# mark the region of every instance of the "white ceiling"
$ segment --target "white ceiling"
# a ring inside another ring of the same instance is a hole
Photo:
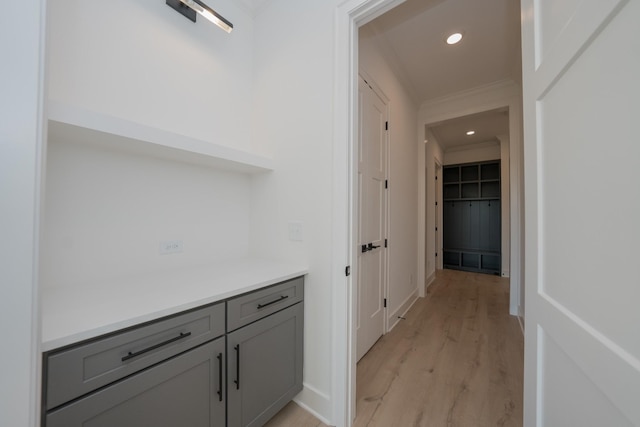
[[[429,128],[445,151],[449,149],[462,147],[467,145],[492,141],[498,143],[497,136],[508,135],[509,125],[508,111],[505,109],[489,111],[432,124]],[[474,130],[475,134],[470,136],[466,135],[467,130]]]
[[[521,80],[520,31],[520,15],[519,2],[515,0],[408,0],[402,4],[367,24],[363,29],[373,35],[382,52],[418,105],[431,100],[499,81],[512,80],[520,84]],[[507,112],[493,112],[453,120],[433,127],[434,134],[444,149],[479,142],[495,140],[497,135],[508,134],[508,121]],[[452,32],[462,32],[465,36],[459,44],[450,46],[443,41]],[[476,135],[468,138],[464,133],[471,128],[476,129]]]

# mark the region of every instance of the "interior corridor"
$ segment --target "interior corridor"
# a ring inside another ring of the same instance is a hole
[[[439,270],[435,281],[429,288],[427,297],[418,300],[400,323],[389,333],[382,337],[357,365],[357,415],[354,426],[402,426],[455,427],[522,426],[523,350],[523,336],[517,319],[508,314],[509,294],[509,281],[498,276],[450,270]],[[292,403],[270,422],[267,426],[325,426]]]

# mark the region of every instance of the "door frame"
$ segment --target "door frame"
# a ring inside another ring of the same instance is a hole
[[[355,176],[357,172],[357,151],[358,131],[356,126],[358,114],[357,105],[358,71],[358,30],[361,26],[405,1],[403,0],[345,0],[339,4],[335,12],[334,43],[334,103],[332,209],[332,302],[333,312],[331,328],[332,340],[332,372],[331,403],[332,421],[337,427],[350,426],[355,417],[356,401],[355,389],[356,385],[355,311],[357,274],[356,232],[358,195]]]
[[[356,228],[357,212],[353,202],[359,200],[354,176],[358,135],[357,124],[358,52],[358,28],[404,2],[404,0],[342,0],[335,10],[334,45],[334,83],[332,215],[332,302],[333,312],[331,328],[332,340],[332,360],[331,413],[335,426],[350,426],[355,416],[356,404],[355,319],[355,285],[357,278]],[[508,106],[510,114],[511,176],[511,219],[512,251],[517,255],[511,257],[512,269],[511,313],[516,315],[522,281],[521,221],[523,211],[521,207],[522,169],[521,165],[522,139],[517,129],[521,129],[521,98],[510,95],[503,99],[484,100],[484,110],[490,109],[487,104],[500,104],[496,108]],[[421,138],[418,142],[420,163],[418,182],[425,183],[424,169],[425,147]],[[423,221],[426,210],[424,195],[419,193],[419,212],[418,231],[424,231]],[[424,269],[419,262],[417,282],[422,284],[421,295],[424,295]],[[425,255],[424,239],[418,239],[418,257]],[[425,121],[420,113],[418,124],[424,129]],[[457,115],[472,114],[461,107]],[[421,183],[419,191],[423,190]]]
[[[443,164],[437,159],[433,159],[435,176],[434,189],[436,204],[433,208],[435,212],[435,225],[437,229],[435,235],[435,250],[436,254],[435,266],[435,270],[443,269],[443,255],[442,251],[443,245],[443,180]]]
[[[502,182],[501,198],[503,203],[509,203],[508,231],[510,248],[506,249],[501,243],[501,252],[509,251],[509,266],[501,266],[502,276],[510,278],[509,309],[511,315],[521,315],[523,308],[520,296],[524,293],[524,211],[523,140],[521,131],[522,127],[522,101],[521,88],[512,82],[503,81],[462,92],[421,105],[418,116],[418,128],[424,129],[440,122],[473,114],[500,109],[507,109],[509,118],[508,149],[501,150],[501,165],[508,166],[509,177],[507,193],[506,182]],[[434,159],[426,159],[427,169],[434,166]],[[420,144],[421,157],[426,156],[425,144]],[[508,153],[508,159],[502,159],[502,153]],[[422,174],[426,171],[418,170]]]

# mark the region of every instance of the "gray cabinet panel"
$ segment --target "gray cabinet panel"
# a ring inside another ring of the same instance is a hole
[[[479,202],[475,201],[471,201],[469,202],[458,202],[462,204],[462,217],[463,221],[462,226],[462,245],[458,247],[460,248],[478,249],[480,245],[480,239]]]
[[[500,200],[492,200],[478,202],[480,207],[479,212],[479,240],[480,244],[479,249],[483,251],[498,253],[500,252],[501,242],[501,226],[500,221],[501,217]]]
[[[50,409],[138,371],[224,334],[224,303],[218,303],[139,327],[65,350],[48,354],[45,360],[48,378],[47,383],[46,408]],[[125,360],[130,352],[139,355]]]
[[[50,411],[46,417],[46,427],[174,427],[178,426],[201,427],[217,427],[225,425],[225,402],[220,400],[220,385],[224,386],[224,366],[225,342],[224,338],[219,338],[125,379],[56,410]],[[223,377],[219,377],[221,371]]]
[[[227,335],[228,376],[228,425],[232,427],[245,426],[261,426],[291,400],[302,388],[303,358],[303,304],[299,303],[235,331]]]
[[[443,237],[443,242],[444,248],[459,248],[462,244],[461,229],[462,215],[461,202],[445,202],[443,208],[443,226],[444,230]]]

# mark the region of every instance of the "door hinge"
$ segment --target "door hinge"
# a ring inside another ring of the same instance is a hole
[[[385,189],[388,189],[388,180],[385,180]]]
[[[435,205],[438,206],[438,202],[436,200]]]
[[[437,251],[435,254],[435,257],[439,256],[438,255]]]
[[[388,246],[388,241],[386,238],[384,242],[384,247],[387,248]]]
[[[385,123],[385,130],[388,130],[389,128],[389,124],[387,120]]]
[[[384,306],[386,309],[387,305],[387,300],[385,297],[383,301],[384,301]]]
[[[351,273],[350,266],[346,266],[345,269],[345,276],[349,277]]]
[[[438,231],[438,227],[435,227],[435,231]]]

